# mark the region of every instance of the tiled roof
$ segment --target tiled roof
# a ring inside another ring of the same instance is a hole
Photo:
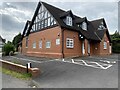
[[[71,10],[69,11],[65,11],[51,5],[44,2],[39,2],[33,17],[31,23],[27,34],[29,34],[33,24],[36,16],[41,5],[42,4],[44,5],[49,12],[55,19],[58,23],[61,28],[67,28],[65,29],[76,31],[83,35],[86,39],[92,40],[101,41],[101,40],[103,37],[105,32],[107,32],[108,38],[109,36],[110,38],[109,33],[107,29],[102,30],[98,30],[98,28],[102,20],[104,22],[106,29],[107,27],[105,23],[105,20],[103,18],[101,19],[96,20],[92,21],[88,21],[86,17],[82,18],[77,16],[73,14]],[[73,19],[73,26],[69,26],[64,23],[62,17],[65,17],[67,15],[71,15]],[[76,24],[79,23],[83,23],[81,22],[86,21],[87,23],[88,28],[86,32],[86,30],[82,30],[82,28],[77,26]]]
[[[0,41],[3,41],[1,42],[5,43],[5,39],[3,39],[0,35]]]

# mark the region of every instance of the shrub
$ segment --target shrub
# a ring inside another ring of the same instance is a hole
[[[8,43],[4,45],[2,49],[2,50],[5,54],[6,55],[13,54],[9,52],[13,52],[14,54],[15,50],[14,45],[10,44],[12,43]]]

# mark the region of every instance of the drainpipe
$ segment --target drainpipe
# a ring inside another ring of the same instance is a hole
[[[64,29],[62,29],[62,58],[64,58]]]

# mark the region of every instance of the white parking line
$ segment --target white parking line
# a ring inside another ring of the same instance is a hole
[[[110,64],[100,64],[96,62],[87,62],[81,59],[82,60],[77,60],[71,59],[71,61],[65,61],[64,59],[60,60],[62,59],[56,59],[45,61],[37,61],[29,59],[22,58],[18,58],[13,56],[10,56],[10,57],[18,59],[25,61],[27,61],[37,63],[42,63],[54,61],[59,61],[66,62],[79,65],[87,66],[95,68],[106,69],[110,68],[112,65]],[[96,65],[90,65],[90,63],[94,63]],[[102,66],[104,65],[108,66],[106,67]],[[80,61],[80,62],[76,62],[76,61]],[[83,63],[80,63],[81,61]]]
[[[99,59],[103,59],[101,60],[106,59],[105,61],[109,59],[109,60],[113,60],[117,61],[117,59],[114,59],[106,58],[94,57],[90,57],[88,58],[92,58],[96,59],[94,58]]]
[[[18,59],[25,61],[35,62],[36,63],[42,63],[42,62],[29,59],[22,58],[18,58],[13,56],[10,56],[10,57]]]
[[[116,61],[109,61],[105,60],[101,60],[99,61],[110,63],[114,63],[115,65]]]
[[[93,68],[107,69],[110,68],[112,65],[111,64],[100,64],[96,62],[89,62],[89,63],[83,60],[74,60],[74,59],[71,59],[71,61],[66,61],[63,59],[62,62],[68,62],[69,63],[77,64],[77,65],[89,66],[89,67],[93,67]],[[90,65],[90,63],[96,64],[95,65]],[[76,62],[76,61],[80,61],[80,62]],[[104,67],[104,65],[108,67]],[[82,62],[81,64],[80,62]],[[71,62],[72,61],[72,62]],[[83,64],[82,64],[83,63]]]

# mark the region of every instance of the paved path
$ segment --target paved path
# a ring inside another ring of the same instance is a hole
[[[2,88],[29,88],[28,83],[28,81],[18,79],[11,76],[10,75],[2,74]],[[0,71],[0,73],[1,73],[1,72]]]

